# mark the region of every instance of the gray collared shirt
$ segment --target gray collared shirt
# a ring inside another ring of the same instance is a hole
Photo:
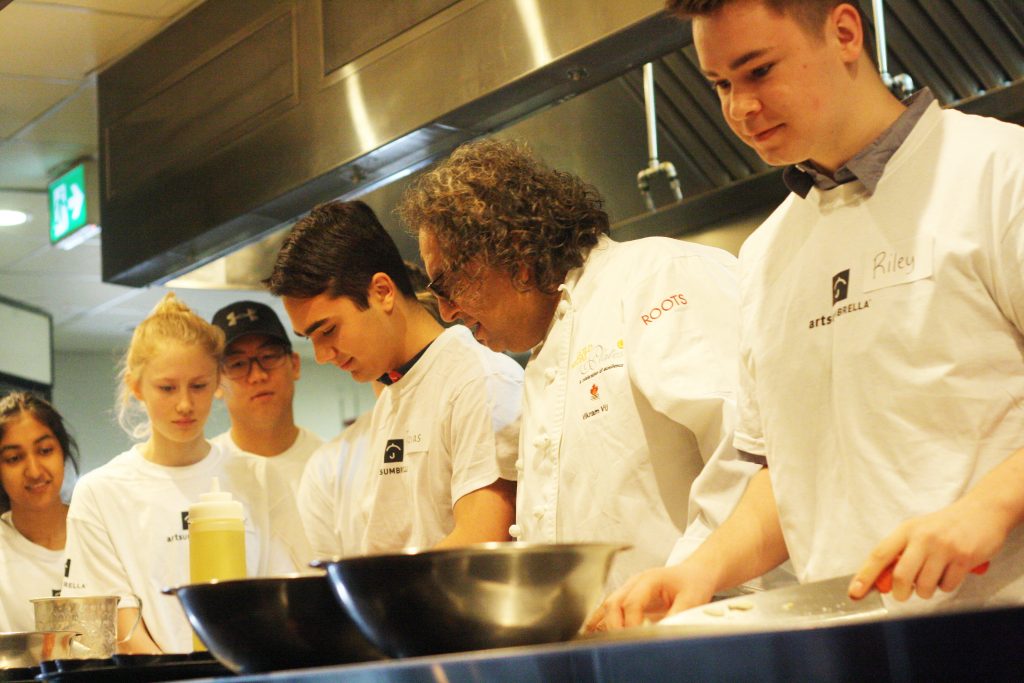
[[[877,138],[848,161],[831,176],[820,171],[809,161],[785,168],[782,179],[791,191],[805,199],[812,187],[826,191],[855,180],[860,180],[869,194],[873,194],[888,162],[903,143],[928,107],[935,99],[929,88],[924,88],[903,101],[907,108],[894,123]]]

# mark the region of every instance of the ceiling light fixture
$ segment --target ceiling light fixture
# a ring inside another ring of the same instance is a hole
[[[4,209],[0,209],[0,226],[7,227],[21,225],[28,221],[29,217],[27,213],[21,211]]]

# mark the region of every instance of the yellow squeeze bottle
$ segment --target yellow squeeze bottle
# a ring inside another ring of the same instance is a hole
[[[220,491],[218,478],[213,478],[211,491],[200,495],[200,502],[190,505],[188,510],[189,538],[190,583],[198,583],[247,577],[243,505],[239,501],[233,500],[230,492]],[[194,633],[193,642],[197,651],[206,649]]]

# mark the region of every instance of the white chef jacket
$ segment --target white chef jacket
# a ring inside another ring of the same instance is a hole
[[[0,632],[35,630],[34,608],[30,599],[52,597],[60,594],[64,553],[62,549],[54,550],[38,545],[23,536],[15,527],[11,518],[12,514],[9,510],[0,517]]]
[[[737,357],[737,290],[734,276],[735,258],[722,250],[665,238],[649,238],[619,244],[602,236],[581,267],[570,271],[560,288],[561,298],[545,340],[534,349],[526,369],[516,527],[522,540],[540,542],[608,541],[634,546],[615,559],[607,586],[612,590],[638,571],[664,564],[677,543],[688,547],[672,559],[682,559],[730,514],[758,466],[741,461],[732,446]]]
[[[252,457],[265,459],[270,473],[285,482],[290,486],[293,495],[297,494],[300,479],[307,462],[312,455],[324,442],[319,436],[299,426],[299,432],[293,444],[283,452],[273,456],[264,456],[248,452],[240,448],[232,439],[230,430],[214,437],[210,441],[224,449],[230,449],[238,453]]]
[[[82,476],[76,487],[67,519],[66,566],[62,594],[68,596],[95,595],[122,595],[121,607],[134,606],[132,592],[143,600],[142,615],[144,624],[163,653],[192,652],[192,632],[177,597],[162,594],[161,588],[189,583],[188,507],[211,489],[213,476],[218,478],[221,491],[228,491],[243,504],[248,576],[288,573],[306,569],[292,558],[296,540],[275,534],[267,493],[274,490],[256,459],[229,453],[212,444],[209,454],[195,465],[169,468],[144,459],[140,444],[114,458],[105,465]]]
[[[304,474],[300,496],[300,510],[316,552],[322,556],[365,554],[434,546],[454,529],[453,506],[460,497],[494,483],[498,478],[514,481],[522,395],[522,368],[512,359],[481,346],[463,325],[446,328],[402,378],[384,388],[368,418],[359,421],[315,453]]]
[[[228,452],[256,460],[256,468],[262,471],[261,475],[267,483],[267,498],[270,509],[269,516],[273,522],[275,535],[285,539],[291,539],[295,564],[308,570],[308,564],[316,557],[311,547],[305,542],[307,538],[299,511],[299,484],[306,464],[316,449],[323,445],[321,437],[301,427],[295,442],[285,451],[275,456],[262,456],[241,450],[231,438],[229,430],[210,441]]]
[[[940,108],[933,103],[889,162],[872,196],[858,180],[824,192],[813,188],[805,201],[793,194],[741,248],[742,331],[741,414],[735,445],[745,451],[766,456],[787,546],[799,579],[809,581],[855,572],[878,543],[904,520],[949,506],[1024,442],[1024,128]],[[1024,598],[1024,528],[1017,528],[984,577],[968,576],[959,598]]]
[[[367,515],[347,509],[347,503],[363,500],[367,480],[372,474],[372,467],[378,464],[369,454],[371,438],[372,411],[362,414],[340,434],[319,448],[308,461],[301,480],[297,499],[300,515],[314,556],[320,558],[359,554],[362,550],[362,541],[357,545],[354,541],[346,547],[345,538],[362,539]],[[352,505],[352,510],[359,510],[360,506]]]

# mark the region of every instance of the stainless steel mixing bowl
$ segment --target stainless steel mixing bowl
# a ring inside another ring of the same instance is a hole
[[[72,646],[74,637],[80,635],[75,631],[33,631],[29,632],[0,632],[0,669],[24,668],[37,666],[41,661],[56,659],[64,659],[72,657]]]
[[[399,657],[561,641],[573,637],[602,596],[604,584],[613,555],[626,546],[595,543],[561,544],[488,543],[461,548],[348,558],[317,563],[326,568],[338,596],[366,637],[385,653]]]
[[[256,673],[276,670],[367,661],[382,658],[382,654],[367,641],[338,602],[325,575],[252,578],[193,584],[164,590],[176,594],[196,632],[212,654],[227,667],[238,673]]]

